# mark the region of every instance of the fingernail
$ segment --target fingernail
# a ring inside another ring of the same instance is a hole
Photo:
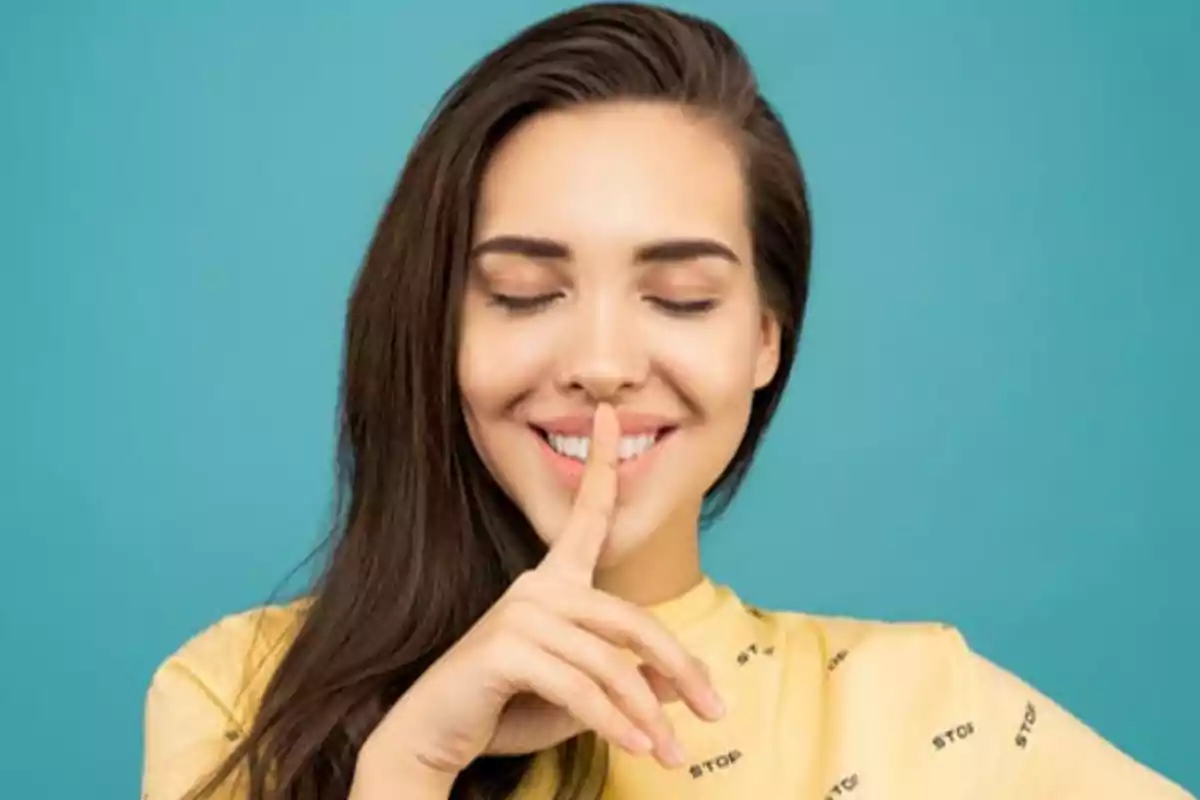
[[[725,704],[715,690],[710,690],[707,703],[709,714],[713,719],[720,719],[724,717],[727,711]]]
[[[685,755],[681,745],[672,737],[662,749],[661,754],[663,759],[669,767],[681,767],[685,762]]]
[[[624,744],[627,749],[635,754],[643,754],[648,752],[653,749],[653,741],[648,735],[641,731],[637,730],[633,730],[625,736]]]

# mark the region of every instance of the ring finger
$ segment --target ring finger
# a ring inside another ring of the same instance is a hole
[[[539,646],[589,675],[601,685],[618,705],[654,742],[656,756],[666,767],[682,766],[684,755],[659,698],[639,669],[632,653],[620,649],[596,635],[548,612],[532,620],[527,636]]]

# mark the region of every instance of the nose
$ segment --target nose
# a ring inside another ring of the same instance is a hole
[[[560,388],[566,393],[586,395],[591,402],[616,401],[645,382],[649,369],[649,359],[646,352],[645,340],[638,328],[636,313],[630,314],[619,299],[609,298],[581,304],[572,310],[574,320],[561,345],[563,354],[559,378]]]

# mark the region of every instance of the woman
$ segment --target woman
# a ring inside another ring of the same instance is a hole
[[[783,126],[761,96],[740,50],[720,28],[696,18],[635,5],[596,5],[545,20],[488,56],[451,90],[414,148],[378,228],[349,304],[341,415],[344,505],[326,569],[307,599],[229,617],[191,641],[157,670],[147,701],[145,797],[336,798],[764,797],[1184,798],[1184,791],[1129,759],[1036,691],[971,652],[956,631],[937,624],[893,624],[757,611],[703,576],[697,548],[701,520],[723,509],[742,480],[788,380],[806,304],[811,240],[804,178]]]

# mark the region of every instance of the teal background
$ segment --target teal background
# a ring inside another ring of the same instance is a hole
[[[811,313],[794,385],[757,470],[731,514],[707,536],[709,570],[763,605],[886,618],[940,618],[960,626],[978,649],[1039,686],[1137,758],[1200,791],[1200,601],[1197,594],[1200,372],[1200,194],[1200,3],[1097,0],[1002,2],[696,0],[679,7],[713,15],[743,42],[792,131],[810,176],[818,237]],[[156,663],[220,615],[262,602],[322,533],[327,506],[343,299],[380,207],[418,127],[444,87],[477,57],[521,26],[564,6],[561,2],[164,2],[55,0],[0,8],[0,311],[3,529],[0,794],[15,798],[129,798],[138,792],[143,694]]]

